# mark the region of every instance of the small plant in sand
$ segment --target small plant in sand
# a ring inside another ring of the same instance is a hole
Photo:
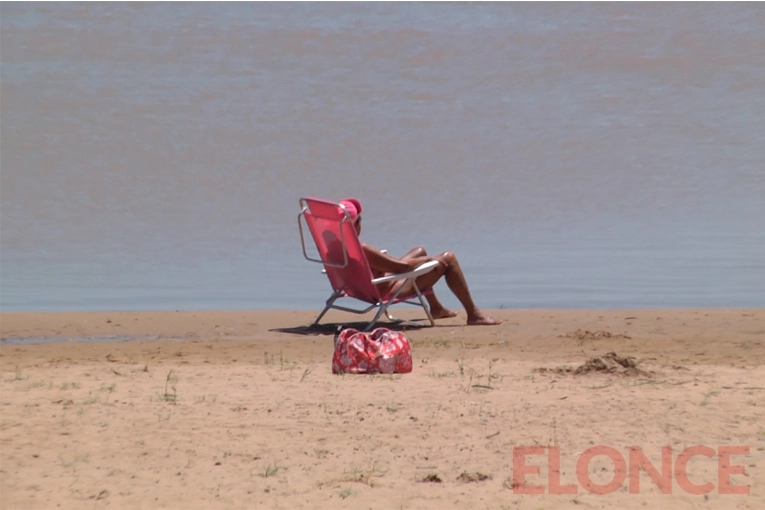
[[[502,381],[503,376],[493,371],[493,366],[496,361],[498,361],[498,358],[494,358],[489,363],[488,370],[488,374],[482,374],[477,371],[468,365],[464,365],[469,371],[469,381],[465,391],[469,392],[473,389],[493,390],[496,387],[492,385],[493,381]],[[486,384],[482,383],[484,376],[487,380]],[[462,363],[460,365],[460,370],[464,372]],[[476,383],[472,383],[475,377]]]
[[[109,396],[115,391],[116,387],[116,383],[113,383],[109,385],[102,384],[100,390],[103,391],[108,391],[108,393],[104,401],[104,404],[108,403]]]
[[[350,472],[344,471],[343,481],[350,482],[362,483],[370,487],[374,487],[374,482],[373,478],[381,477],[385,474],[376,468],[374,464],[368,469],[362,469],[358,467],[354,467]]]
[[[352,488],[349,487],[344,489],[339,493],[339,495],[341,499],[345,499],[351,496],[355,496],[356,495],[356,491]]]
[[[396,412],[402,408],[402,405],[394,402],[386,406],[386,410],[391,413],[395,413]]]
[[[65,427],[71,424],[72,422],[66,418],[66,412],[63,412],[61,416],[60,425],[61,427]]]
[[[26,376],[23,375],[18,365],[17,365],[15,369],[15,372],[13,376],[5,380],[7,382],[11,382],[18,381],[26,379]]]
[[[439,378],[446,378],[457,377],[457,374],[453,371],[451,371],[439,372],[432,371],[426,375],[430,376],[428,377]]]
[[[266,466],[263,476],[264,478],[268,478],[274,476],[276,476],[281,468],[275,463],[273,463]]]
[[[300,382],[302,383],[306,378],[315,368],[315,364],[311,362],[305,369],[301,377]]]
[[[39,381],[29,384],[25,389],[24,387],[24,391],[28,391],[34,389],[42,388],[46,386],[46,383],[43,381]],[[48,382],[49,389],[52,389],[52,384]]]
[[[164,394],[160,398],[166,402],[177,403],[177,390],[176,385],[178,381],[178,377],[174,375],[174,371],[171,369],[168,373],[166,379]],[[169,389],[172,389],[172,393],[169,392]]]
[[[168,409],[167,408],[166,412],[160,409],[155,413],[153,413],[157,416],[158,420],[157,420],[159,424],[162,420],[167,421],[171,420],[172,414],[172,410]]]
[[[720,391],[716,390],[710,389],[704,395],[702,400],[699,405],[704,406],[708,405],[710,398],[719,395]]]
[[[89,463],[89,454],[75,454],[71,461],[66,461],[62,455],[58,455],[59,464],[64,468],[68,468],[73,466],[78,463]]]
[[[474,483],[492,479],[492,475],[479,472],[470,472],[464,471],[458,476],[457,480],[466,483]]]
[[[280,371],[284,371],[286,369],[285,368],[290,370],[291,372],[298,365],[296,364],[298,363],[289,361],[288,359],[284,357],[282,351],[280,351]]]

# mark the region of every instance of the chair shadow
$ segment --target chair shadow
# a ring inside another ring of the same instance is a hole
[[[359,322],[342,322],[318,324],[313,324],[305,326],[300,326],[271,329],[268,331],[294,334],[308,336],[315,336],[322,335],[329,336],[333,335],[337,332],[338,328],[345,329],[351,328],[363,331],[369,322],[357,321]],[[421,319],[426,322],[422,324],[417,323],[420,319],[414,320],[389,322],[391,321],[378,321],[373,329],[380,327],[384,327],[396,331],[410,331],[414,330],[427,329],[432,327],[426,319]]]

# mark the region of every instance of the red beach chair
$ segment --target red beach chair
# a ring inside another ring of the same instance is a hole
[[[336,309],[358,314],[363,314],[377,308],[376,314],[364,331],[369,331],[384,313],[391,320],[396,320],[388,313],[388,307],[399,302],[423,307],[432,326],[436,325],[421,292],[414,279],[432,270],[438,265],[438,261],[431,261],[423,264],[410,272],[374,278],[349,213],[341,204],[315,198],[300,198],[301,211],[298,216],[298,223],[304,257],[310,261],[323,264],[333,290],[322,311],[313,323],[317,325],[329,309]],[[405,296],[399,296],[400,290],[405,286],[406,282],[393,294],[381,295],[376,284],[396,280],[412,281],[415,293]],[[307,254],[303,226],[303,222],[307,225],[318,250],[319,259],[312,258]],[[346,297],[365,302],[370,306],[363,309],[351,308],[335,304],[335,300]]]

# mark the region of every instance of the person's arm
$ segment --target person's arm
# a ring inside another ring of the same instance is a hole
[[[410,271],[427,261],[431,260],[431,257],[416,257],[404,260],[395,258],[373,247],[366,244],[361,244],[371,269],[378,272],[385,273],[402,273]]]

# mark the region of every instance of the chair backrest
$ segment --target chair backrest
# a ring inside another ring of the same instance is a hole
[[[382,301],[378,288],[372,282],[373,276],[350,215],[339,203],[308,197],[300,199],[301,210],[298,220],[304,256],[308,260],[324,264],[327,275],[334,291],[343,290],[348,296],[373,304]],[[306,252],[301,218],[305,221],[316,245],[320,258],[319,260],[309,257]]]

